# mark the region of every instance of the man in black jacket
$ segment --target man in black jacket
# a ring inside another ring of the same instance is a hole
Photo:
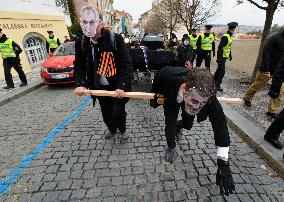
[[[261,64],[257,73],[255,82],[251,85],[244,96],[244,103],[247,107],[251,107],[252,106],[251,101],[256,92],[263,88],[271,78],[274,73],[275,69],[284,53],[284,31],[275,34],[269,37],[266,42],[263,51]],[[271,99],[270,103],[268,107],[267,116],[274,118],[277,117],[277,113],[280,107],[281,103],[281,99],[284,93],[284,85],[282,85],[279,96],[275,99]]]
[[[239,23],[234,22],[230,22],[229,24],[228,22],[228,30],[222,37],[218,47],[217,55],[217,59],[218,67],[214,75],[215,80],[217,88],[218,91],[223,92],[223,90],[221,87],[222,81],[224,77],[225,73],[225,67],[226,61],[228,58],[231,62],[232,60],[232,50],[231,52],[232,44],[232,37],[238,24]]]
[[[118,128],[123,139],[128,138],[126,131],[126,116],[125,105],[128,100],[124,98],[124,92],[132,90],[131,82],[132,74],[132,61],[127,48],[121,36],[117,34],[111,33],[103,28],[104,26],[101,18],[100,20],[98,11],[91,5],[87,5],[82,8],[80,23],[83,31],[85,35],[82,39],[78,38],[75,43],[75,53],[74,70],[77,87],[74,93],[81,96],[85,94],[86,89],[114,90],[116,94],[116,98],[108,97],[98,97],[101,108],[103,119],[108,129],[105,135],[106,140],[112,137],[116,134]],[[93,97],[94,101],[95,103],[95,97]]]
[[[0,51],[3,61],[5,79],[7,86],[4,87],[4,89],[8,89],[15,88],[11,72],[12,67],[16,70],[22,83],[21,82],[20,87],[26,86],[27,84],[27,79],[25,74],[22,68],[19,55],[22,51],[22,50],[19,45],[10,39],[6,37],[6,35],[2,33],[2,29],[0,27]]]
[[[284,147],[282,143],[279,140],[280,134],[284,129],[284,109],[282,109],[282,110],[278,116],[272,123],[268,129],[264,137],[264,139],[271,143],[272,145],[278,149],[282,149]],[[276,69],[274,73],[271,88],[268,94],[273,99],[277,98],[279,96],[281,87],[284,80],[284,54]],[[284,154],[283,157],[284,159]]]
[[[230,140],[226,119],[222,108],[217,98],[213,76],[209,70],[196,68],[190,71],[183,67],[163,67],[155,77],[152,88],[152,92],[156,93],[157,95],[162,94],[164,98],[165,132],[168,148],[166,151],[165,159],[172,164],[177,155],[175,150],[176,144],[176,138],[181,136],[181,131],[183,128],[189,130],[192,128],[195,115],[197,115],[197,121],[200,122],[206,120],[208,116],[213,128],[215,143],[218,147],[217,156],[218,169],[216,182],[220,187],[222,194],[225,188],[225,194],[228,195],[234,190],[234,184],[229,166],[228,156]],[[182,111],[182,120],[177,121],[180,107]],[[154,100],[151,101],[151,107],[156,107]]]

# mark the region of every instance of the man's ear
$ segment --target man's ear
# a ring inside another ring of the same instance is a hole
[[[181,87],[182,93],[185,94],[186,92],[186,84],[182,84]]]

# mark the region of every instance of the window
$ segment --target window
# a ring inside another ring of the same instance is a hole
[[[34,68],[41,64],[47,57],[47,54],[45,45],[42,39],[37,37],[31,37],[27,39],[24,44],[25,50],[27,54],[29,62],[32,68]]]

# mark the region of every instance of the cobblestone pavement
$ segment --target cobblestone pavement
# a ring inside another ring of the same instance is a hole
[[[267,93],[270,87],[269,83],[264,89],[256,93],[252,101],[253,106],[250,108],[244,106],[243,103],[235,104],[230,105],[242,115],[256,123],[266,129],[268,128],[272,121],[271,119],[266,116],[266,114],[270,100],[270,98]],[[238,97],[242,99],[244,95],[249,87],[249,85],[242,85],[239,81],[245,78],[250,78],[251,75],[244,74],[237,71],[227,66],[226,67],[226,72],[225,77],[223,81],[222,87],[225,91],[222,93],[217,93],[221,96],[234,97]],[[217,67],[217,63],[212,63],[212,72],[214,73]],[[283,101],[280,110],[284,109],[284,105]],[[284,132],[281,136],[284,142]]]
[[[209,121],[200,124],[196,123],[191,131],[184,131],[184,135],[178,146],[179,157],[174,164],[164,162],[164,152],[166,148],[166,143],[163,131],[164,125],[163,112],[162,108],[154,109],[150,108],[147,101],[137,100],[132,100],[127,104],[128,118],[127,126],[130,137],[128,141],[123,141],[117,136],[111,140],[105,140],[102,135],[106,129],[101,117],[99,107],[92,108],[88,106],[77,119],[66,128],[32,163],[28,168],[24,170],[23,174],[6,195],[0,196],[0,201],[132,201],[245,201],[283,201],[284,181],[248,146],[230,129],[232,144],[230,152],[231,159],[231,166],[236,184],[236,193],[223,199],[219,194],[218,188],[215,184],[216,162],[216,149],[214,145],[213,134]],[[82,99],[71,95],[73,90],[58,87],[54,88],[44,87],[6,105],[0,108],[1,118],[0,122],[1,161],[1,169],[9,169],[17,165],[20,159],[32,151],[36,144],[61,121],[69,115],[74,108],[78,107]],[[5,176],[3,171],[1,177]]]
[[[18,76],[17,76],[13,78],[13,80],[15,87],[16,88],[12,89],[6,90],[2,88],[6,86],[6,84],[5,80],[0,81],[0,96],[6,94],[19,88],[21,88],[18,86],[22,83],[21,82]],[[39,70],[34,70],[33,72],[26,74],[27,79],[28,83],[29,84],[33,83],[33,82],[38,80],[41,79],[39,73],[40,70],[38,69]]]

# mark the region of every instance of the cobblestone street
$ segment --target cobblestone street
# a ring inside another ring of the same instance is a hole
[[[0,196],[0,201],[125,201],[245,201],[277,201],[282,202],[284,198],[284,181],[248,146],[230,129],[232,143],[230,151],[231,161],[231,166],[236,184],[236,193],[224,198],[219,195],[219,188],[215,185],[216,161],[216,149],[213,138],[213,133],[209,120],[201,124],[196,123],[191,131],[183,131],[184,135],[178,146],[179,157],[174,164],[164,162],[164,154],[166,147],[166,143],[164,135],[164,124],[163,111],[161,107],[155,110],[150,107],[147,101],[137,100],[131,100],[127,105],[128,119],[127,124],[130,137],[128,141],[123,141],[117,136],[112,140],[105,140],[103,135],[106,128],[102,120],[99,107],[92,108],[91,104],[70,124],[54,140],[46,149],[35,158],[29,167],[25,169],[18,180],[5,195]],[[21,160],[32,151],[50,131],[54,129],[57,124],[65,119],[79,106],[83,99],[72,95],[72,88],[43,87],[19,99],[0,107],[1,119],[1,133],[0,137],[1,153],[1,178],[5,178],[11,169],[19,165]]]

